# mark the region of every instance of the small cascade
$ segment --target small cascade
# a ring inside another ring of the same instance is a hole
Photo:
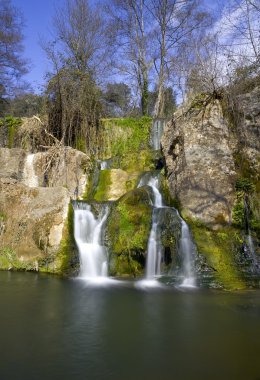
[[[182,272],[183,278],[184,278],[182,283],[181,286],[186,287],[195,287],[196,285],[195,273],[194,266],[194,256],[195,248],[190,233],[189,228],[186,222],[180,217],[181,221],[181,231],[180,248],[180,252],[183,259],[183,263]]]
[[[259,271],[259,268],[255,252],[254,242],[253,241],[250,228],[250,210],[248,204],[247,199],[244,200],[245,221],[245,227],[247,235],[246,238],[249,251],[250,257],[252,261],[252,270],[256,272]]]
[[[158,176],[145,175],[140,181],[138,187],[146,185],[151,187],[154,195],[153,203],[152,226],[148,242],[147,258],[146,267],[146,279],[152,279],[156,276],[159,276],[161,273],[161,265],[162,249],[160,235],[158,230],[158,226],[159,218],[158,209],[163,207],[162,196],[159,190],[159,180]]]
[[[100,170],[105,170],[109,168],[108,160],[104,160],[100,162]]]
[[[160,237],[158,231],[158,215],[156,207],[153,211],[152,220],[152,226],[148,242],[147,258],[146,267],[146,278],[149,279],[153,279],[155,276],[159,276],[161,273],[161,265],[162,249]]]
[[[98,218],[97,219],[91,210],[91,206],[81,202],[76,202],[74,206],[74,232],[75,238],[80,254],[80,262],[81,266],[80,271],[80,276],[86,278],[91,278],[93,279],[101,277],[107,277],[107,255],[106,248],[102,244],[102,237],[106,220],[108,216],[108,207],[103,208]]]
[[[153,120],[151,138],[152,148],[155,150],[160,150],[160,142],[164,129],[165,124],[165,120],[163,119],[155,119]]]
[[[37,187],[39,186],[39,182],[38,177],[35,173],[34,168],[34,164],[35,154],[28,154],[25,161],[23,176],[23,182],[26,186],[31,187]]]

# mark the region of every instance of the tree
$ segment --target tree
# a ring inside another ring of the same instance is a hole
[[[162,113],[163,117],[167,118],[171,117],[176,109],[176,98],[173,89],[170,87],[166,87],[164,90],[164,99]],[[148,111],[149,116],[154,116],[154,112],[156,101],[157,103],[158,95],[158,90],[154,90],[156,91],[149,92],[149,108],[148,106],[149,113]]]
[[[9,99],[8,106],[6,113],[16,117],[31,117],[35,115],[39,115],[43,110],[45,101],[44,96],[38,95],[31,93],[22,93],[17,95],[13,98]]]
[[[148,109],[149,73],[152,65],[148,50],[150,35],[150,31],[149,14],[145,6],[145,0],[113,0],[112,5],[110,3],[107,10],[110,20],[110,33],[113,39],[113,43],[119,48],[119,63],[117,66],[119,73],[126,75],[130,78],[131,82],[135,81],[140,94],[142,115],[147,115]]]
[[[127,84],[123,83],[108,83],[106,87],[106,91],[104,93],[102,97],[104,110],[106,116],[119,117],[123,117],[127,116],[131,108],[131,89]]]
[[[26,66],[27,62],[22,58],[23,46],[22,44],[23,40],[22,30],[23,24],[23,20],[20,11],[11,4],[10,0],[0,0],[0,84],[2,97],[3,96],[12,94],[17,82],[27,70]]]
[[[54,32],[55,38],[52,43],[45,44],[44,48],[53,65],[54,72],[50,74],[46,94],[47,92],[49,111],[49,127],[52,133],[63,143],[74,146],[84,151],[94,149],[96,135],[97,131],[100,108],[100,101],[99,103],[100,92],[96,85],[96,78],[98,77],[99,71],[103,69],[103,58],[105,54],[105,42],[103,38],[103,24],[97,11],[91,8],[87,0],[67,0],[64,5],[56,14],[54,18]]]
[[[147,7],[150,11],[154,20],[155,28],[154,32],[155,48],[153,58],[155,70],[157,74],[157,84],[158,94],[154,110],[154,117],[164,117],[164,107],[166,83],[170,73],[170,64],[173,58],[183,47],[191,37],[193,32],[206,27],[209,21],[208,14],[200,10],[200,1],[194,0],[151,0],[147,3]]]

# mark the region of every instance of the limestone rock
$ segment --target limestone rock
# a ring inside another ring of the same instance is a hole
[[[0,178],[4,178],[9,179],[22,180],[24,164],[26,154],[24,150],[17,148],[12,149],[4,148],[0,148]]]
[[[198,219],[211,227],[215,228],[224,223],[231,223],[231,212],[234,200],[234,182],[236,177],[234,160],[230,144],[231,136],[229,132],[228,126],[223,117],[221,105],[217,99],[215,102],[207,105],[205,109],[191,111],[179,110],[172,121],[168,123],[161,141],[166,163],[171,196],[178,199],[183,207],[185,215],[188,217]]]
[[[70,196],[68,190],[62,187],[54,188],[30,188],[22,184],[6,184],[0,183],[0,213],[4,227],[2,227],[0,246],[0,267],[5,267],[6,263],[6,252],[13,252],[14,255],[8,265],[18,269],[23,268],[23,262],[29,263],[42,259],[46,260],[56,254],[59,250],[63,232],[64,224],[67,218],[68,208],[70,200]]]

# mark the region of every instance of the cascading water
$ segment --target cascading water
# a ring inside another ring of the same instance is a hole
[[[109,160],[103,160],[102,162],[101,160],[100,166],[100,170],[105,170],[109,168],[108,161]]]
[[[180,252],[183,259],[182,274],[184,279],[183,280],[181,286],[186,287],[195,287],[196,285],[195,273],[194,268],[194,255],[195,249],[193,241],[192,241],[190,233],[189,228],[186,222],[180,217],[181,221],[181,231],[180,248]]]
[[[162,251],[160,235],[158,231],[158,209],[163,207],[162,196],[159,190],[159,181],[158,176],[148,177],[146,176],[141,179],[138,186],[139,187],[146,185],[151,187],[153,192],[154,199],[153,200],[153,208],[154,206],[152,217],[152,226],[148,242],[147,258],[146,267],[146,279],[152,279],[156,276],[160,275],[161,271],[160,271]]]
[[[160,150],[160,142],[164,129],[165,124],[165,120],[161,119],[155,119],[153,122],[152,128],[151,135],[152,148],[155,150]]]
[[[102,244],[102,237],[105,224],[108,214],[108,208],[104,208],[98,218],[96,218],[92,211],[90,206],[82,202],[77,202],[74,206],[74,230],[75,238],[80,254],[80,276],[86,278],[91,278],[93,279],[101,277],[107,277],[107,255],[106,248]]]
[[[257,259],[256,257],[254,244],[251,233],[250,226],[250,212],[248,204],[247,199],[244,200],[245,221],[245,227],[247,234],[247,241],[250,255],[252,262],[252,269],[254,272],[258,272],[259,270]]]
[[[23,176],[23,183],[29,187],[38,187],[39,185],[38,177],[36,175],[34,169],[34,164],[35,154],[28,154],[25,161]]]

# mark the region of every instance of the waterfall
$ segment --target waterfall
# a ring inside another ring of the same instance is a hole
[[[194,270],[194,256],[195,248],[190,233],[189,228],[186,222],[180,217],[181,221],[181,232],[180,247],[180,251],[183,261],[182,273],[184,278],[182,283],[181,286],[186,287],[195,287],[196,285],[195,275]]]
[[[100,170],[104,170],[108,169],[109,165],[108,164],[108,160],[103,160],[102,162],[101,160],[100,166]]]
[[[153,120],[153,121],[151,137],[152,147],[155,150],[160,150],[160,142],[164,129],[165,121],[161,119],[157,119]]]
[[[26,186],[31,187],[38,187],[39,185],[38,176],[36,176],[34,169],[34,164],[35,154],[28,154],[25,161],[23,176],[23,182]]]
[[[159,219],[158,209],[163,207],[162,196],[159,190],[159,180],[158,176],[145,175],[140,181],[138,187],[146,185],[151,187],[153,192],[153,204],[152,225],[150,235],[148,240],[148,244],[146,266],[146,279],[152,279],[156,276],[160,275],[161,271],[160,270],[162,251],[161,241],[160,236],[158,229],[158,225]]]
[[[254,243],[251,235],[250,224],[250,212],[247,200],[246,198],[244,201],[245,220],[245,227],[247,235],[247,240],[249,251],[251,257],[252,263],[252,268],[254,271],[258,271],[259,269],[257,259],[256,257]]]
[[[96,218],[92,211],[90,206],[82,202],[77,202],[74,207],[74,232],[75,238],[80,254],[80,276],[86,278],[92,278],[107,277],[107,255],[106,248],[102,244],[102,237],[103,231],[108,214],[108,208],[103,208],[98,218]]]
[[[158,214],[156,208],[153,210],[152,221],[152,226],[148,242],[147,258],[146,267],[146,277],[147,279],[151,279],[161,274],[160,266],[161,266],[162,249],[160,237],[158,231]]]

